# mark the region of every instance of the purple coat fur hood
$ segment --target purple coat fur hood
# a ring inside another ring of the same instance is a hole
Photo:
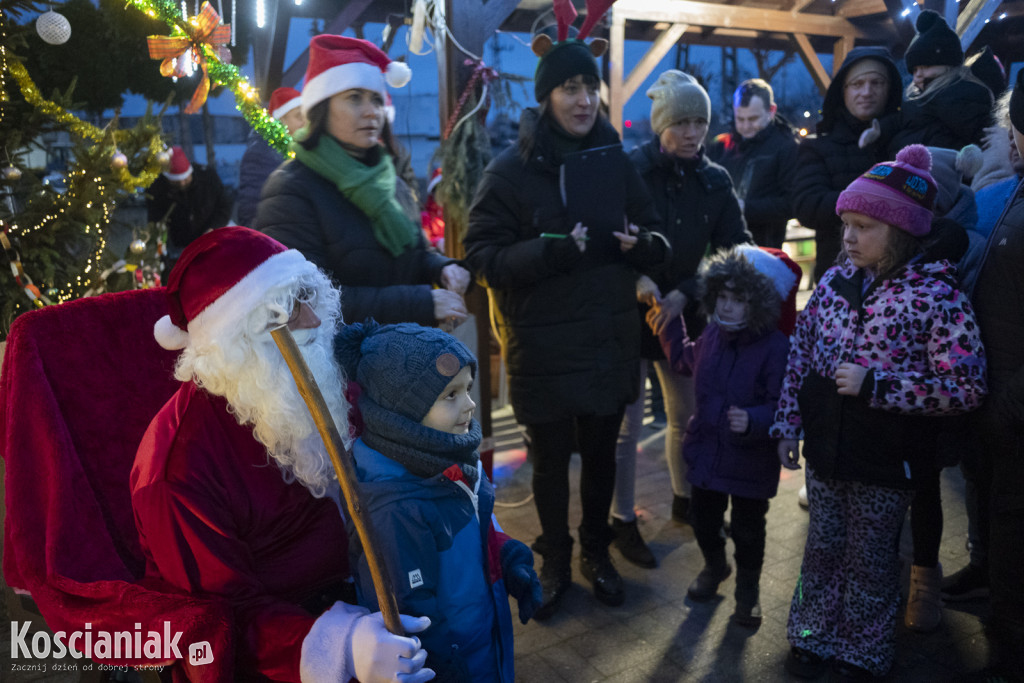
[[[712,322],[695,342],[687,338],[684,321],[680,318],[667,325],[660,335],[661,345],[674,371],[695,377],[696,409],[689,422],[683,442],[683,454],[689,468],[688,479],[693,486],[748,498],[766,499],[776,496],[781,466],[776,451],[776,442],[768,433],[779,396],[789,347],[788,337],[776,329],[758,333],[747,329],[737,332],[727,332]],[[748,411],[750,423],[747,433],[739,434],[730,431],[726,413],[732,405]]]

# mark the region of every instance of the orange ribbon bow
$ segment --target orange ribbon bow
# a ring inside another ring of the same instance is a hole
[[[204,48],[209,48],[214,55],[230,38],[230,25],[221,24],[221,18],[209,2],[204,2],[200,13],[187,21],[187,35],[163,36],[148,36],[147,40],[150,58],[161,59],[160,72],[163,76],[183,77],[189,74],[184,67],[185,62],[184,55],[191,50],[191,62],[202,70],[202,78],[184,112],[190,114],[197,112],[205,101],[210,89],[210,84],[207,68],[207,58]]]

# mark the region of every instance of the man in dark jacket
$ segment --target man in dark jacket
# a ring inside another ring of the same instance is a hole
[[[249,133],[246,150],[240,162],[236,217],[237,224],[249,227],[253,226],[262,188],[270,174],[284,161],[284,157],[266,141],[258,131],[253,130]],[[281,122],[292,136],[307,122],[301,107],[301,94],[292,87],[280,87],[273,92],[268,109],[272,117]]]
[[[170,166],[147,188],[146,197],[148,221],[152,223],[165,223],[167,233],[166,252],[164,258],[162,279],[165,283],[183,249],[206,231],[227,225],[230,219],[231,205],[219,176],[213,168],[191,163],[181,146],[173,146],[171,152]]]
[[[831,266],[841,247],[841,221],[834,212],[838,196],[852,181],[876,163],[887,160],[884,146],[876,142],[862,149],[858,145],[860,134],[871,125],[871,119],[898,111],[901,99],[901,80],[897,68],[883,47],[858,47],[850,51],[826,92],[816,136],[805,139],[800,144],[796,171],[793,178],[793,211],[801,224],[816,231],[816,254],[815,281]]]
[[[989,238],[973,296],[977,319],[988,359],[989,398],[977,415],[976,433],[984,449],[981,479],[987,481],[991,515],[988,544],[993,549],[988,558],[992,614],[987,630],[995,667],[1013,681],[1024,669],[1024,545],[1024,458],[1020,453],[1024,443],[1024,310],[1018,305],[1024,289],[1024,182],[1016,188]],[[1010,103],[1010,117],[1017,149],[1024,153],[1024,71],[1020,71]],[[984,484],[978,494],[985,496]]]
[[[727,169],[732,179],[735,191],[741,203],[749,230],[758,245],[780,248],[785,238],[786,224],[792,216],[792,204],[790,198],[791,176],[797,160],[798,146],[796,133],[787,121],[778,113],[771,86],[763,79],[750,79],[740,84],[733,96],[734,123],[732,131],[717,136],[708,150],[709,158]]]

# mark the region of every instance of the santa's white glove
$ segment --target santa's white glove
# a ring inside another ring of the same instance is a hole
[[[423,668],[427,655],[416,636],[406,637],[393,635],[385,628],[381,613],[370,613],[364,608],[337,602],[333,607],[318,618],[303,642],[300,663],[300,675],[302,683],[346,683],[354,677],[362,683],[424,683],[434,678],[434,670]],[[425,630],[430,624],[429,618],[399,615],[403,628],[410,634]]]

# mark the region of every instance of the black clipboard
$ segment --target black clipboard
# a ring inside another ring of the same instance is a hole
[[[585,150],[564,155],[560,173],[560,188],[569,231],[579,222],[588,228],[588,239],[587,250],[595,256],[604,254],[619,253],[618,242],[611,232],[624,230],[626,206],[626,169],[629,162],[620,143]]]

